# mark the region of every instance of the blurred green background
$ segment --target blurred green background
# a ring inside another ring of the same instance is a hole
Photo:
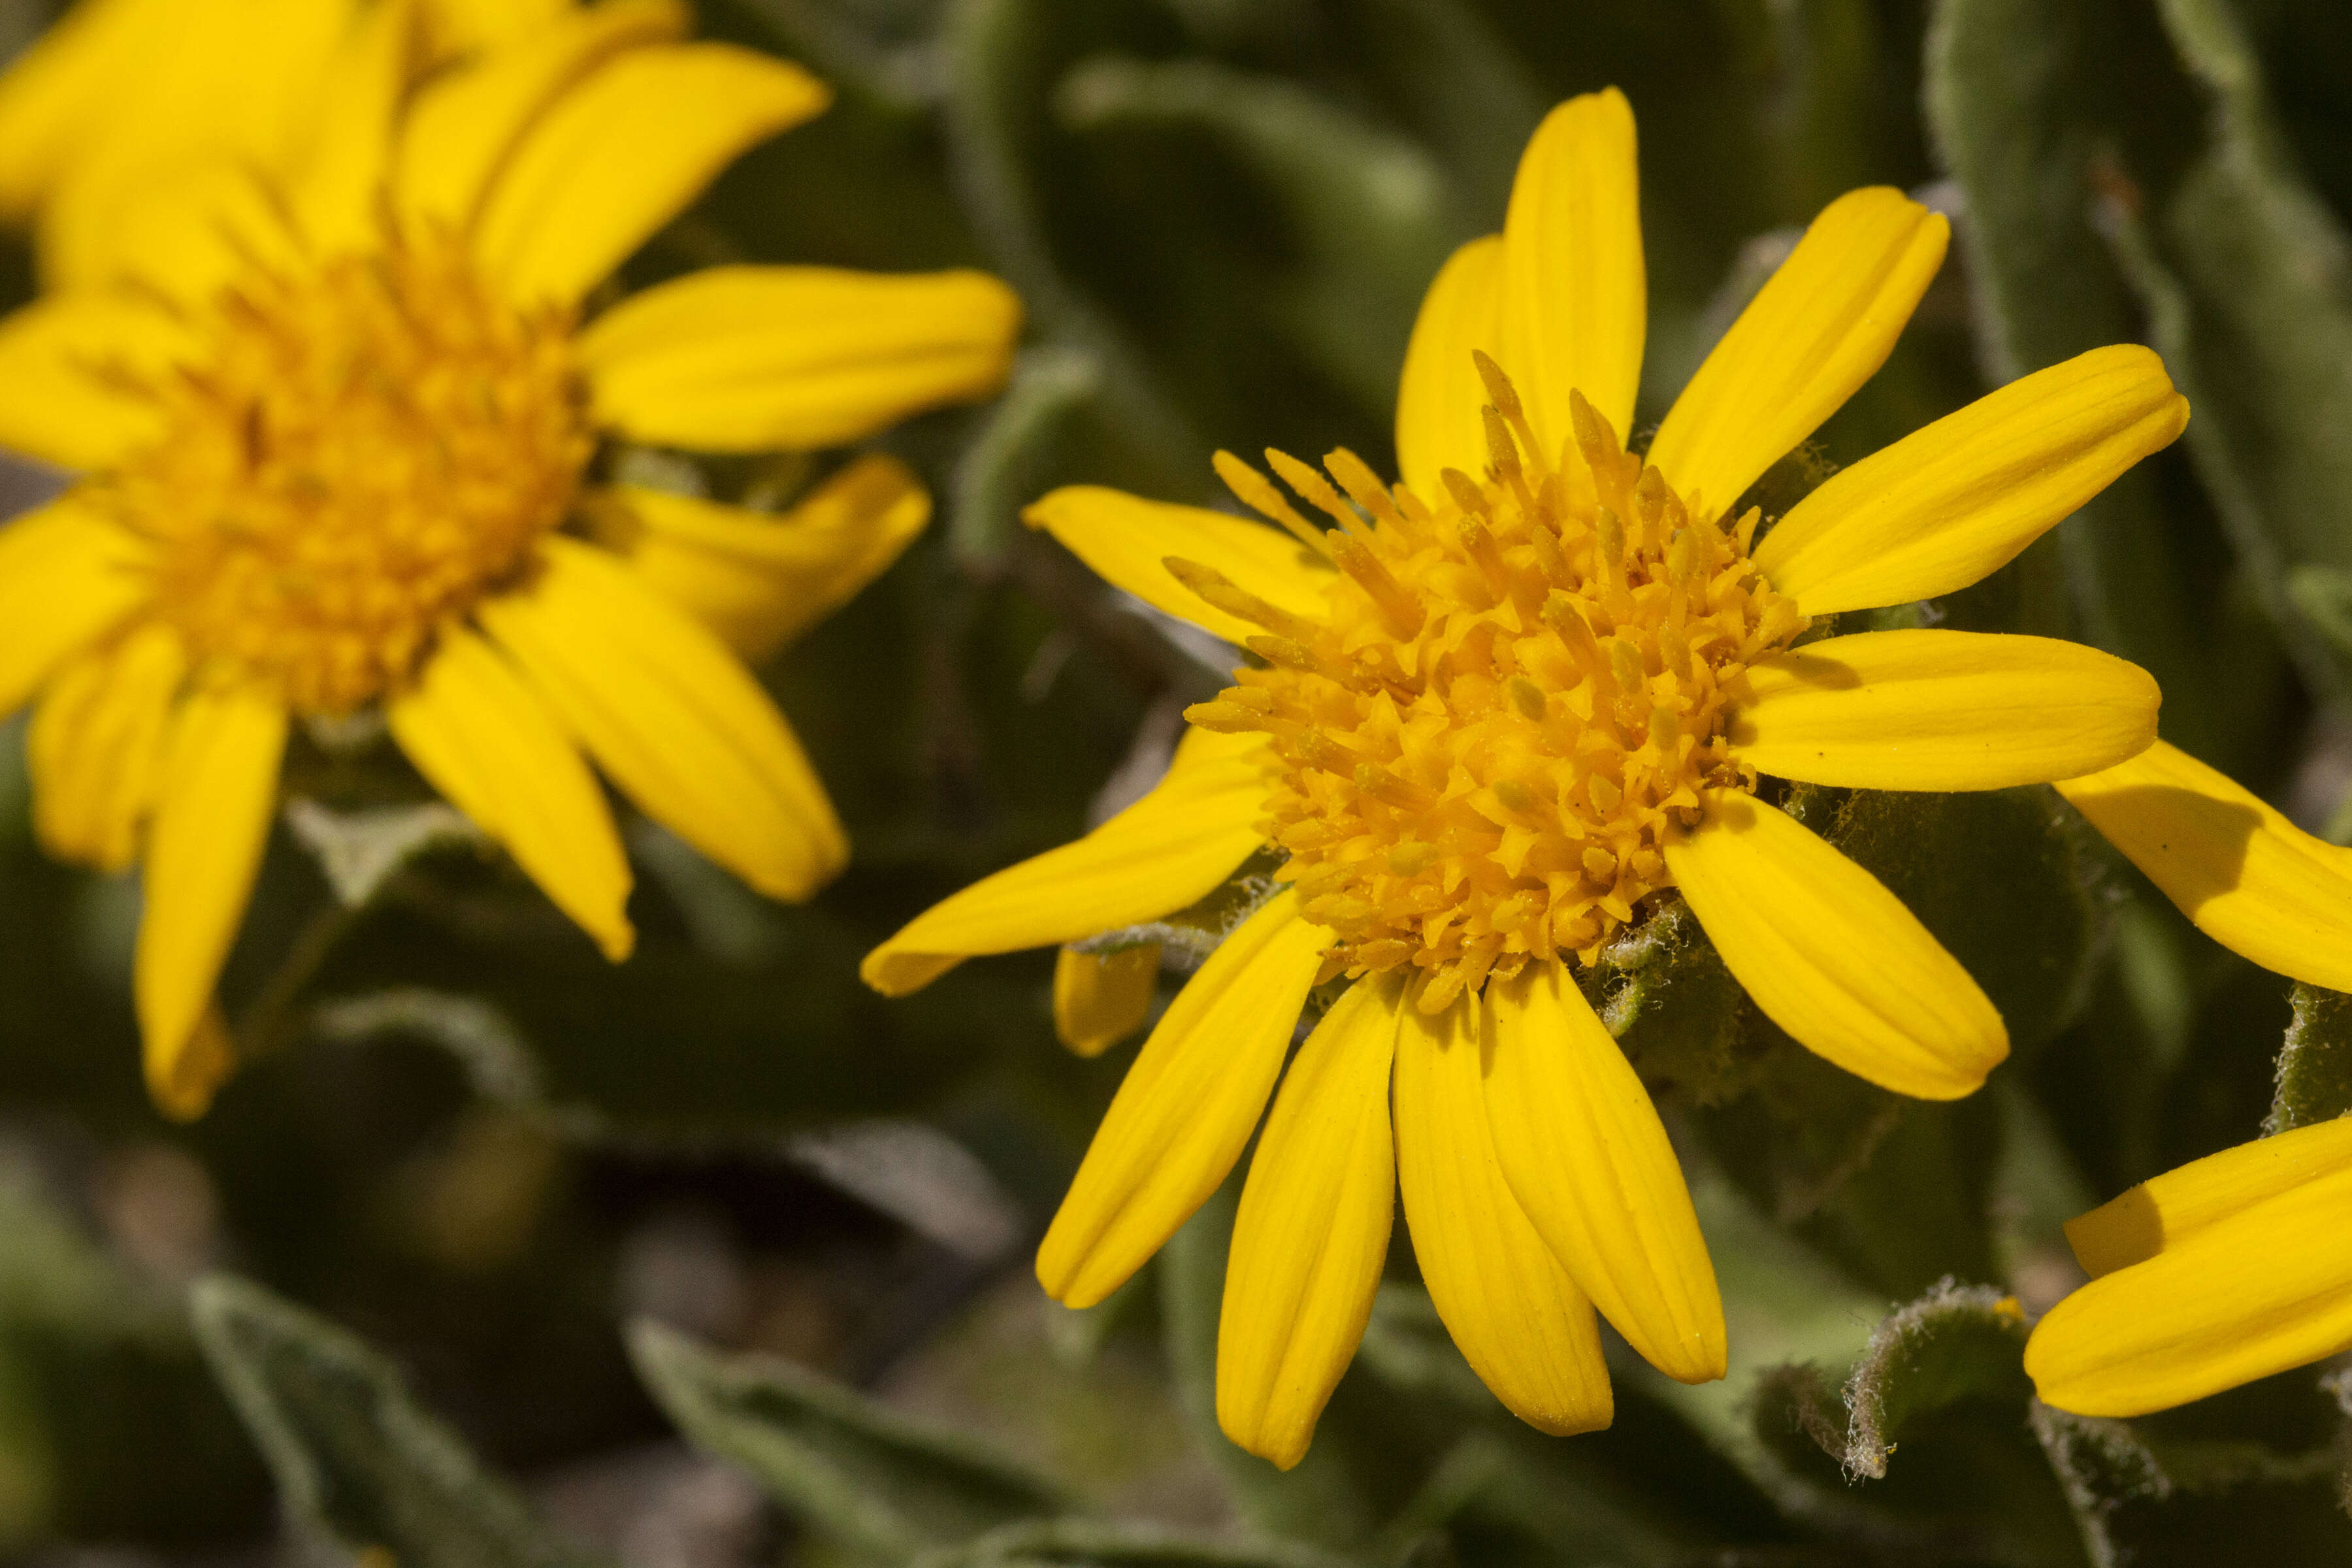
[[[971,963],[899,1004],[864,992],[855,961],[906,918],[976,875],[1068,838],[1162,764],[1181,708],[1221,685],[1220,650],[1108,589],[1016,516],[1045,488],[1076,479],[1213,502],[1209,451],[1351,447],[1385,470],[1395,373],[1420,291],[1452,246],[1498,226],[1519,147],[1549,104],[1613,82],[1638,114],[1653,320],[1639,423],[1650,424],[1817,209],[1854,184],[1896,184],[1953,216],[1959,242],[1893,360],[1763,492],[1769,503],[2011,378],[2110,341],[2154,343],[2196,411],[2188,435],[1981,587],[1886,619],[2081,636],[2144,664],[2165,686],[2164,733],[2340,841],[2352,837],[2352,6],[2315,0],[702,0],[703,31],[802,59],[840,89],[825,117],[748,156],[629,266],[634,284],[725,259],[990,268],[1021,289],[1033,327],[1004,398],[892,433],[940,499],[934,527],[894,570],[764,672],[842,806],[856,861],[808,908],[765,903],[660,830],[635,823],[636,957],[613,969],[513,871],[444,832],[390,752],[299,755],[288,810],[224,988],[248,1064],[197,1126],[170,1127],[146,1106],[127,994],[137,888],[49,865],[29,842],[19,726],[0,730],[0,1552],[54,1568],[176,1563],[625,1563],[1863,1564],[2327,1563],[2352,1559],[2345,1388],[2314,1368],[2129,1426],[2030,1405],[2020,1323],[2079,1281],[2058,1223],[2161,1168],[2352,1105],[2352,1034],[2338,1008],[2208,944],[2043,789],[1963,798],[1808,790],[1797,809],[1902,894],[2002,1007],[2018,1049],[1982,1094],[1951,1106],[1902,1101],[1826,1068],[1761,1021],[1673,902],[1591,979],[1682,1149],[1731,1312],[1732,1377],[1685,1390],[1622,1354],[1612,1430],[1551,1440],[1513,1423],[1458,1362],[1398,1246],[1366,1345],[1301,1468],[1283,1477],[1219,1438],[1206,1403],[1229,1191],[1129,1289],[1082,1314],[1044,1301],[1027,1258],[1133,1047],[1081,1062],[1053,1041],[1046,953]],[[729,500],[789,495],[803,465],[615,457]],[[0,8],[11,48],[49,19],[23,2]],[[31,292],[23,251],[0,267],[11,304]]]

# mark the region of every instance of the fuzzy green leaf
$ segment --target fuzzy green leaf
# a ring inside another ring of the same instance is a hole
[[[2263,1131],[2268,1136],[2352,1113],[2352,997],[2298,982],[2293,991],[2294,1015],[2277,1059],[2275,1096]]]

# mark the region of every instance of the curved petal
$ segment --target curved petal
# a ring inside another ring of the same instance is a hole
[[[138,395],[133,388],[163,375],[193,354],[196,340],[188,328],[149,299],[126,290],[81,290],[42,297],[0,320],[0,446],[67,468],[88,468],[109,465],[162,433],[154,403]]]
[[[1097,1303],[1127,1280],[1222,1183],[1248,1140],[1271,1091],[1331,932],[1298,917],[1296,895],[1285,892],[1231,933],[1172,1001],[1129,1070],[1038,1251],[1036,1272],[1048,1295],[1075,1309]]]
[[[2331,990],[2352,990],[2352,851],[2310,836],[2229,777],[2160,741],[2134,758],[2087,777],[2060,782],[2055,787],[2207,935],[2266,969]]]
[[[0,639],[0,717],[18,710],[62,661],[134,613],[148,597],[148,584],[136,568],[143,550],[138,541],[98,514],[79,494],[70,493],[47,506],[0,526],[0,625],[8,630]]]
[[[2335,1354],[2352,1345],[2352,1254],[2341,1245],[2344,1215],[2352,1204],[2352,1164],[2337,1129],[2315,1127],[2228,1151],[2161,1179],[2186,1192],[2210,1184],[2228,1189],[2228,1214],[2170,1237],[2147,1260],[2105,1274],[2064,1300],[2041,1321],[2026,1348],[2025,1365],[2044,1401],[2079,1414],[2123,1417],[2167,1408]],[[2267,1146],[2330,1131],[2328,1157],[2291,1184],[2272,1185],[2276,1159]],[[2242,1202],[2246,1188],[2267,1189],[2252,1202]]]
[[[376,0],[362,16],[321,75],[318,112],[310,119],[287,191],[289,214],[316,253],[329,255],[362,248],[378,240],[398,121],[420,46],[417,5],[410,0]]]
[[[1366,980],[1350,988],[1315,1027],[1286,1076],[1254,1157],[1236,1215],[1223,1293],[1216,1370],[1216,1407],[1220,1427],[1235,1445],[1286,1471],[1305,1457],[1318,1419],[1362,1338],[1381,1278],[1395,1205],[1396,1178],[1389,1112],[1390,1069],[1398,1029],[1399,986]]]
[[[1479,1034],[1492,1009],[1454,1006],[1433,1018],[1406,1008],[1396,1052],[1394,1105],[1397,1167],[1408,1226],[1424,1284],[1453,1340],[1477,1375],[1514,1414],[1546,1433],[1567,1435],[1603,1428],[1612,1420],[1613,1400],[1592,1306],[1543,1240],[1503,1176],[1486,1108],[1485,1081],[1494,1041]]]
[[[481,602],[476,614],[495,639],[515,656],[536,691],[605,773],[647,814],[762,893],[790,901],[808,898],[845,864],[848,848],[833,808],[797,741],[768,696],[711,631],[654,593],[611,553],[557,535],[541,543],[543,568],[529,587]]]
[[[1652,1101],[1621,1049],[1558,963],[1533,963],[1510,982],[1490,983],[1476,1006],[1491,1013],[1483,1090],[1503,1179],[1551,1252],[1600,1311],[1648,1362],[1677,1381],[1698,1384],[1726,1375],[1727,1348],[1719,1290],[1678,1163]]]
[[[1664,847],[1668,868],[1724,961],[1763,1012],[1801,1044],[1848,1071],[1897,1093],[1932,1100],[1956,1099],[1974,1091],[2009,1050],[2003,1021],[1971,977],[1881,882],[1801,825],[1769,805],[1736,792],[1710,790],[1705,795],[1702,825]]]
[[[2011,383],[1832,476],[1794,507],[1759,542],[1753,558],[1773,585],[1814,616],[1927,598],[1969,586],[1999,569],[2137,461],[2171,443],[2184,430],[2189,413],[2154,352],[2137,344],[2098,348]]]
[[[1053,1005],[1057,1038],[1075,1054],[1087,1058],[1097,1056],[1140,1027],[1150,1010],[1161,959],[1160,943],[1148,942],[1097,954],[1065,946],[1057,955],[1053,991]]]
[[[748,662],[760,663],[837,608],[890,565],[921,531],[930,517],[930,498],[906,465],[884,454],[866,454],[840,471],[780,517],[661,491],[620,486],[606,493],[616,505],[601,509],[613,542],[646,581],[715,630]]]
[[[575,302],[695,198],[725,166],[755,144],[820,112],[830,100],[829,89],[795,66],[730,45],[700,43],[636,49],[607,62],[550,108],[525,135],[485,198],[475,236],[475,254],[512,299],[524,305]]]
[[[562,26],[584,12],[611,8],[613,0],[598,0],[598,4],[575,9],[575,0],[419,0],[428,42],[428,59],[437,63],[487,50],[503,51],[522,48],[547,31]]]
[[[625,911],[633,879],[602,790],[571,740],[513,668],[474,632],[454,626],[446,628],[413,687],[386,703],[385,721],[402,750],[436,790],[509,850],[521,868],[617,963],[632,952],[635,934]]]
[[[624,49],[680,38],[690,29],[691,15],[680,0],[605,0],[576,10],[567,8],[472,62],[450,70],[426,84],[403,119],[393,181],[394,208],[406,218],[436,220],[461,232],[472,224],[485,194],[518,142],[539,116],[585,75]],[[485,8],[471,4],[426,7],[464,16]]]
[[[1994,789],[2071,777],[2134,755],[2154,742],[2160,694],[2153,679],[2137,666],[2084,645],[2032,637],[1935,629],[1901,629],[1828,638],[1769,657],[1749,668],[1726,732],[1732,758],[1775,776],[1846,787],[1933,791]]]
[[[1489,236],[1461,246],[1437,273],[1416,317],[1400,378],[1395,438],[1402,477],[1408,487],[1425,499],[1444,495],[1440,471],[1451,467],[1476,476],[1489,461],[1482,414],[1488,396],[1471,356],[1475,350],[1499,356],[1503,342],[1505,242],[1500,236]]]
[[[104,126],[102,106],[119,83],[123,56],[185,10],[184,0],[81,0],[45,30],[0,75],[0,217],[16,225],[26,221],[63,173],[87,148],[87,139]]]
[[[184,1120],[202,1113],[220,1076],[210,1065],[221,1040],[205,1028],[216,979],[239,925],[268,837],[288,727],[287,711],[275,700],[251,688],[197,689],[182,701],[174,721],[143,867],[144,902],[134,960],[134,992],[150,1092],[164,1113]]]
[[[1072,485],[1053,491],[1023,512],[1027,525],[1047,531],[1103,579],[1162,610],[1237,645],[1265,627],[1208,604],[1171,574],[1164,563],[1172,557],[1211,567],[1244,591],[1291,615],[1315,620],[1328,611],[1325,589],[1335,576],[1328,563],[1285,532],[1228,514],[1193,507],[1151,501],[1103,487]]]
[[[1823,210],[1790,255],[1709,354],[1668,414],[1647,456],[1698,515],[1719,516],[1773,463],[1811,436],[1883,363],[1942,260],[1948,237],[1948,222],[1891,187],[1872,187],[1848,193]]]
[[[1023,316],[1017,295],[992,276],[971,270],[892,275],[828,268],[729,266],[707,268],[635,294],[588,325],[577,342],[578,361],[589,382],[597,422],[639,441],[709,451],[812,448],[856,441],[921,410],[992,395],[1004,382]]]
[[[110,874],[126,870],[135,858],[139,834],[159,790],[167,723],[188,663],[177,635],[163,624],[150,624],[133,631],[114,647],[84,655],[68,663],[47,687],[26,734],[26,760],[34,787],[33,823],[45,848],[57,858],[90,864]]]
[[[2352,1119],[2339,1119],[2297,1129],[2224,1151],[2152,1178],[2064,1226],[2070,1246],[2085,1271],[2095,1279],[2145,1261],[2215,1229],[2225,1226],[2268,1200],[2352,1167]]]
[[[1158,919],[1207,896],[1264,842],[1256,825],[1264,811],[1263,737],[1222,734],[1189,729],[1166,777],[1149,794],[1081,838],[988,877],[922,913],[867,955],[859,972],[866,984],[887,995],[903,995],[919,989],[964,958],[1054,945]]]
[[[1612,88],[1572,99],[1554,109],[1532,137],[1518,167],[1506,223],[1505,346],[1497,360],[1515,381],[1546,458],[1556,458],[1572,437],[1569,393],[1579,390],[1611,424],[1621,443],[1631,434],[1646,329],[1646,284],[1640,224],[1635,121],[1623,94]]]

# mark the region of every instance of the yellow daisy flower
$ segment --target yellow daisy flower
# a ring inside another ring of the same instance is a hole
[[[2025,1364],[2047,1403],[2088,1415],[2134,1415],[2178,1405],[2352,1349],[2352,1247],[2346,1246],[2342,1218],[2352,1197],[2352,1120],[2336,1120],[2231,1148],[2150,1180],[2065,1226],[2070,1244],[2093,1281],[2059,1303],[2035,1327]],[[2309,836],[2227,776],[2160,741],[2139,756],[2090,776],[2058,784],[2061,792],[2209,936],[2261,966],[2329,991],[2352,992],[2352,851]]]
[[[827,89],[795,67],[728,45],[684,42],[688,13],[666,0],[564,9],[453,68],[423,71],[417,8],[397,0],[333,6],[341,30],[310,29],[316,58],[296,70],[261,22],[301,8],[175,3],[268,63],[247,86],[301,96],[301,114],[215,92],[213,101],[301,131],[262,157],[258,142],[187,126],[193,154],[83,187],[69,169],[38,182],[46,292],[0,324],[0,444],[84,471],[63,499],[0,530],[0,713],[37,703],[27,740],[39,833],[52,851],[110,868],[144,868],[134,987],[152,1092],[174,1115],[199,1114],[230,1064],[211,995],[267,840],[290,720],[376,710],[417,771],[492,837],[616,962],[630,952],[629,870],[593,763],[646,813],[772,897],[803,899],[838,870],[847,849],[829,801],[782,716],[698,609],[749,647],[774,646],[877,571],[923,522],[929,503],[907,469],[878,456],[853,464],[784,520],[595,479],[593,460],[605,437],[715,451],[818,447],[856,439],[919,408],[987,394],[1003,376],[1020,312],[1003,284],[972,272],[886,278],[819,268],[715,267],[593,310],[589,293],[741,151],[823,109]]]
[[[1222,454],[1217,467],[1239,499],[1279,526],[1086,488],[1054,492],[1029,513],[1108,580],[1257,656],[1193,721],[1163,784],[1082,840],[991,877],[915,920],[865,961],[866,981],[894,995],[919,987],[967,956],[1074,941],[1155,921],[1207,895],[1262,848],[1284,855],[1276,894],[1231,932],[1165,1010],[1113,1103],[1039,1252],[1038,1275],[1054,1298],[1084,1307],[1118,1287],[1223,1181],[1259,1123],[1311,988],[1342,973],[1355,980],[1301,1047],[1267,1118],[1240,1203],[1221,1321],[1218,1414],[1234,1441],[1286,1467],[1297,1461],[1367,1321],[1399,1184],[1423,1277],[1457,1345],[1506,1405],[1548,1432],[1586,1431],[1611,1419],[1594,1308],[1663,1372],[1689,1382],[1723,1374],[1726,1334],[1715,1278],[1673,1150],[1642,1084],[1570,973],[1665,889],[1677,888],[1758,1005],[1801,1042],[1875,1083],[1924,1098],[1966,1095],[2007,1052],[2004,1026],[1976,984],[1881,884],[1759,793],[1759,775],[1879,789],[1988,789],[2069,776],[2136,753],[2153,739],[2158,693],[2138,668],[2072,643],[1920,628],[1791,643],[1821,617],[1952,592],[1989,574],[2185,424],[2187,406],[2144,348],[2107,348],[2015,384],[1829,479],[1767,532],[1730,505],[1875,372],[1943,258],[1947,223],[1892,189],[1858,190],[1832,205],[1700,368],[1642,458],[1626,453],[1645,331],[1633,119],[1613,89],[1556,109],[1524,154],[1502,234],[1464,247],[1435,279],[1411,341],[1398,399],[1399,487],[1341,450],[1319,471],[1277,452],[1267,458],[1325,529],[1255,469]]]

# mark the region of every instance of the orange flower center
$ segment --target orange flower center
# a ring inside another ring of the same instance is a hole
[[[1266,665],[1235,671],[1235,684],[1187,716],[1205,728],[1271,736],[1267,837],[1290,855],[1278,876],[1297,886],[1306,915],[1338,934],[1327,973],[1425,970],[1420,1005],[1433,1011],[1536,958],[1573,951],[1587,963],[1643,899],[1672,883],[1661,849],[1667,836],[1695,823],[1702,788],[1754,789],[1755,776],[1730,761],[1722,738],[1727,682],[1806,627],[1795,603],[1773,592],[1747,555],[1759,514],[1753,510],[1728,529],[1693,517],[1659,472],[1620,449],[1609,425],[1574,398],[1575,439],[1556,466],[1545,458],[1506,378],[1480,356],[1493,404],[1486,412],[1491,464],[1483,481],[1449,469],[1436,502],[1381,484],[1353,454],[1335,451],[1327,462],[1349,500],[1302,462],[1268,453],[1286,481],[1341,527],[1328,533],[1310,529],[1265,478],[1221,455],[1220,468],[1245,501],[1318,543],[1338,566],[1319,623],[1266,605],[1204,567],[1171,563],[1206,598],[1267,628],[1247,643]]]
[[[440,624],[522,568],[534,540],[563,521],[593,447],[582,384],[570,360],[568,311],[518,312],[483,283],[455,240],[438,237],[345,256],[297,277],[258,271],[221,294],[200,324],[206,346],[192,363],[135,387],[163,411],[164,435],[95,486],[128,528],[155,542],[157,612],[184,634],[195,658],[230,661],[272,682],[297,710],[341,713],[377,698],[409,677]]]

